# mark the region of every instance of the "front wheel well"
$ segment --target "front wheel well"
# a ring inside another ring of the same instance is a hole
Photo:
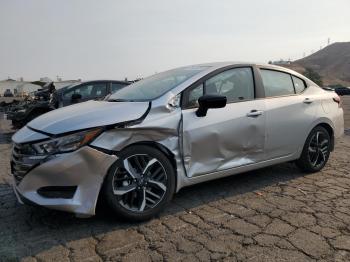
[[[177,166],[175,158],[175,156],[168,148],[161,144],[156,142],[150,141],[141,141],[129,145],[120,150],[119,152],[128,148],[132,146],[135,146],[144,145],[156,148],[158,150],[164,154],[169,160],[171,164],[174,169],[175,177],[175,190],[177,187]],[[106,205],[104,200],[105,200],[102,196],[102,190],[105,185],[106,181],[107,174],[109,173],[114,164],[112,164],[108,169],[101,185],[101,186],[97,199],[95,209],[96,207],[97,212],[101,212],[98,210],[105,210],[104,212],[107,210]],[[118,152],[115,152],[116,155],[118,155]]]
[[[126,148],[137,145],[144,145],[152,147],[154,147],[163,153],[169,160],[174,170],[175,176],[175,188],[177,188],[178,179],[177,178],[178,174],[177,173],[177,166],[175,158],[175,156],[168,148],[161,144],[153,141],[141,141],[129,145],[126,147],[121,150],[123,150]]]
[[[150,141],[140,141],[142,142],[138,142],[131,144],[124,148],[123,149],[133,146],[140,145],[144,145],[152,147],[154,147],[163,153],[168,158],[172,165],[174,169],[174,170],[176,174],[177,167],[175,157],[174,155],[168,148],[161,144],[156,142]]]

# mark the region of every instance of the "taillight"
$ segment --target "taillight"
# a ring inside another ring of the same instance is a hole
[[[333,97],[333,101],[337,103],[338,103],[338,107],[341,107],[342,106],[342,102],[341,98],[337,95],[336,97]]]

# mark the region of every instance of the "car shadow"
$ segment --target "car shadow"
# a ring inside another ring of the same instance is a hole
[[[99,205],[98,213],[95,217],[84,219],[80,219],[69,213],[55,211],[40,207],[36,207],[26,206],[18,204],[12,191],[10,185],[2,183],[0,187],[0,243],[4,243],[0,246],[0,257],[17,260],[29,256],[34,256],[40,252],[59,245],[65,245],[69,242],[76,240],[93,237],[102,234],[118,230],[132,229],[136,229],[141,225],[146,225],[151,222],[133,223],[118,220],[104,205]],[[256,192],[274,184],[286,182],[304,176],[293,164],[287,163],[224,178],[215,180],[182,189],[174,198],[168,207],[160,214],[159,218],[171,215],[175,215],[180,212],[195,208],[199,208],[223,198],[238,196],[251,192]]]

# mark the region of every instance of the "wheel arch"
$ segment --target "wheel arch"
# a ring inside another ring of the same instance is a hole
[[[331,147],[330,150],[333,151],[334,149],[335,140],[334,133],[334,126],[331,120],[327,118],[321,118],[316,121],[312,123],[306,131],[305,133],[305,137],[300,141],[300,145],[299,148],[294,156],[297,160],[299,158],[301,154],[307,139],[307,138],[311,132],[315,127],[320,126],[326,129],[329,134],[331,139],[330,143]]]
[[[330,124],[323,122],[324,123],[320,123],[314,127],[314,128],[318,126],[320,126],[326,129],[329,135],[331,140],[330,143],[330,151],[333,151],[334,149],[335,140],[334,137],[334,130]]]
[[[307,135],[309,135],[312,130],[317,127],[320,126],[326,129],[328,133],[330,136],[331,142],[330,140],[331,146],[331,151],[335,150],[334,149],[335,140],[334,135],[334,126],[331,120],[327,118],[323,118],[321,119],[320,119],[316,122],[312,124],[310,129],[309,130]],[[306,137],[303,145],[304,145],[307,138]]]
[[[123,149],[123,150],[130,147],[138,145],[143,145],[147,146],[154,147],[160,151],[168,158],[172,165],[174,169],[174,170],[176,174],[177,166],[175,156],[171,151],[170,149],[169,149],[165,146],[157,142],[153,141],[140,141],[130,144],[124,148]]]
[[[123,150],[132,146],[140,145],[144,145],[147,146],[154,147],[164,154],[169,160],[174,170],[175,178],[175,189],[177,189],[178,181],[177,165],[176,161],[175,156],[171,151],[171,150],[164,145],[160,143],[153,141],[140,141],[130,144],[124,148],[123,149]]]

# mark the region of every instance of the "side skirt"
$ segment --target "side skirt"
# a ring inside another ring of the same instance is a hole
[[[190,178],[186,177],[187,178],[180,179],[180,181],[178,181],[178,186],[177,191],[184,187],[204,182],[233,175],[250,171],[282,163],[292,161],[297,159],[296,154],[291,154],[293,155],[290,155],[270,160],[264,161],[258,163],[250,164],[243,166],[214,172]]]

